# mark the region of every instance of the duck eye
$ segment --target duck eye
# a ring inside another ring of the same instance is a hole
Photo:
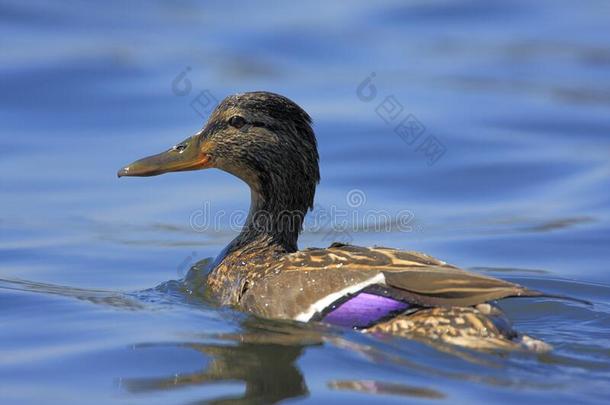
[[[246,121],[243,117],[239,116],[234,116],[230,118],[229,123],[232,127],[239,129],[243,127],[246,123]]]

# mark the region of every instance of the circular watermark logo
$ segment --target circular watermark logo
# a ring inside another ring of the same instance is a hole
[[[351,208],[358,208],[364,206],[366,203],[366,195],[363,190],[357,189],[352,189],[347,193],[346,198],[347,205]]]

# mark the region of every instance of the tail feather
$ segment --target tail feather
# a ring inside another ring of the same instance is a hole
[[[443,273],[445,277],[441,280],[438,273],[425,271],[419,272],[384,272],[386,284],[394,289],[393,296],[417,305],[429,307],[450,307],[459,306],[463,307],[476,305],[486,302],[513,297],[545,297],[570,301],[588,305],[593,305],[588,300],[555,294],[550,294],[524,287],[507,281],[466,272],[451,270]]]

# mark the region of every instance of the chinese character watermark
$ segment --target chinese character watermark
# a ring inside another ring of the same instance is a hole
[[[197,94],[194,98],[192,98],[189,104],[194,111],[201,117],[205,119],[211,114],[218,104],[218,100],[209,89],[204,89]],[[180,97],[188,96],[193,91],[193,86],[191,81],[188,77],[192,67],[188,66],[176,76],[172,82],[171,87],[173,94]]]
[[[446,147],[440,140],[433,135],[426,135],[422,141],[422,136],[426,131],[425,127],[413,114],[409,113],[399,121],[399,117],[403,116],[404,107],[398,100],[394,94],[390,94],[383,99],[374,109],[375,113],[388,125],[395,125],[393,131],[397,135],[409,146],[414,147],[414,151],[423,154],[427,159],[428,165],[433,165],[440,160],[446,152]],[[359,100],[363,102],[368,103],[376,99],[378,94],[377,86],[373,85],[373,80],[377,75],[373,72],[363,79],[356,89],[356,94]]]

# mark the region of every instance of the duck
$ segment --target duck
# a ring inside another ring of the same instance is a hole
[[[434,343],[483,350],[524,350],[542,352],[551,350],[550,344],[515,331],[497,301],[508,298],[552,296],[511,282],[464,270],[423,253],[385,247],[363,247],[336,242],[325,248],[298,249],[297,243],[307,211],[313,209],[316,187],[320,180],[318,149],[311,118],[305,110],[285,96],[265,91],[253,91],[228,96],[218,104],[201,130],[161,153],[135,161],[119,170],[118,177],[135,177],[154,176],[166,173],[214,168],[227,172],[244,181],[250,188],[251,200],[249,213],[241,231],[216,258],[203,286],[206,295],[218,305],[229,306],[262,318],[302,322],[320,322],[382,336],[394,336]]]

